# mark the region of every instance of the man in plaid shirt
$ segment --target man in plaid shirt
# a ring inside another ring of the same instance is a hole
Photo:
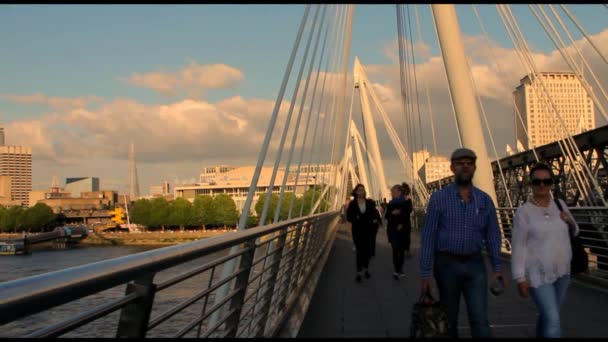
[[[491,333],[487,316],[487,278],[485,264],[482,255],[482,249],[485,244],[490,256],[493,272],[493,280],[501,278],[502,267],[500,246],[501,238],[494,203],[488,194],[472,185],[472,181],[476,168],[476,155],[471,149],[461,148],[453,152],[451,159],[451,170],[454,174],[455,182],[432,194],[429,201],[422,232],[420,268],[422,293],[430,292],[432,288],[431,274],[433,274],[439,290],[441,302],[447,306],[449,332],[452,337],[458,337],[457,322],[461,294],[463,293],[467,308],[472,337],[490,337]]]

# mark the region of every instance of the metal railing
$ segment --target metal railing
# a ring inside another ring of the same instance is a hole
[[[75,336],[92,337],[233,337],[274,336],[277,332],[321,256],[334,238],[339,213],[331,212],[250,229],[217,237],[154,250],[7,282],[0,284],[0,323],[2,336],[41,337]],[[233,258],[237,261],[236,270],[226,278],[219,279],[222,267]],[[216,291],[225,284],[231,285],[225,298],[215,298]],[[215,312],[221,313],[219,319],[211,323],[210,317]],[[238,253],[228,254],[231,247],[238,247]]]
[[[604,207],[572,207],[567,209],[569,209],[578,225],[580,230],[579,236],[589,256],[589,277],[605,280],[604,281],[608,280],[608,208]],[[517,208],[497,208],[497,214],[499,222],[503,229],[504,234],[503,245],[503,252],[507,254],[511,253],[511,242],[513,222],[514,215]]]

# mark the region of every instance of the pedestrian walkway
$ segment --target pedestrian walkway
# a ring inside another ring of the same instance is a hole
[[[412,305],[418,299],[420,282],[418,268],[419,237],[413,232],[412,237],[412,259],[406,259],[405,269],[406,277],[397,281],[392,276],[392,255],[384,229],[378,232],[376,256],[371,263],[370,269],[372,277],[360,284],[355,283],[355,257],[348,224],[340,227],[298,337],[409,337],[409,331]],[[567,337],[608,337],[608,293],[602,292],[577,284],[571,284],[562,312],[562,325],[563,335]],[[536,315],[536,311],[531,299],[523,299],[518,296],[513,282],[502,296],[495,297],[489,294],[489,319],[495,337],[534,337]],[[459,327],[461,337],[470,337],[464,301],[461,300]],[[510,278],[509,262],[505,262],[505,275]]]

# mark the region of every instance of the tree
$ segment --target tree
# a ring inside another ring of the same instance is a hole
[[[249,228],[255,227],[257,223],[258,218],[256,216],[252,215],[248,215],[246,223],[246,227]]]
[[[225,194],[218,194],[213,199],[213,204],[215,215],[215,224],[220,225],[231,226],[235,226],[239,219],[239,213],[237,209],[234,201],[229,195]]]
[[[280,221],[285,220],[288,218],[290,204],[293,197],[294,199],[294,209],[298,207],[296,207],[296,202],[297,196],[292,192],[287,192],[283,194],[283,197],[281,203],[279,218]],[[296,217],[298,216],[293,214],[298,214],[299,216],[299,211],[293,210],[292,208],[292,218]],[[273,221],[274,219],[274,214],[272,217]]]
[[[193,209],[193,213],[195,224],[205,226],[213,224],[215,221],[215,209],[213,203],[214,201],[212,197],[207,195],[201,195],[194,198]]]
[[[0,205],[0,231],[4,231],[4,226],[2,225],[3,219],[3,217],[7,214],[7,210],[4,206]]]
[[[45,231],[52,227],[55,222],[55,216],[51,208],[47,205],[43,203],[37,203],[36,205],[22,212],[19,218],[21,228],[33,231],[38,231],[40,232]]]
[[[186,199],[181,197],[176,199],[172,202],[170,206],[170,210],[169,221],[172,226],[179,226],[180,230],[184,230],[184,227],[193,225],[194,219],[192,204]]]
[[[276,208],[279,200],[279,196],[273,193],[271,197],[269,208],[267,213],[265,222],[267,223],[271,222]],[[260,220],[262,215],[264,204],[266,200],[266,193],[260,195],[257,202],[255,206],[255,210]],[[264,225],[264,222],[259,222],[259,225]]]
[[[24,210],[21,206],[11,206],[2,217],[0,225],[6,233],[12,231],[16,232],[16,228],[18,227],[18,221],[21,215]]]
[[[303,195],[301,199],[303,202],[303,208],[302,215],[305,216],[309,215],[311,210],[314,205],[319,199],[322,193],[319,189],[315,189],[311,188],[306,191]],[[329,206],[326,200],[322,200],[316,212],[316,213],[320,212],[324,212],[328,210]],[[294,206],[294,210],[297,210],[297,215],[292,214],[293,217],[298,217],[301,209],[302,203],[301,201],[296,209]]]
[[[130,219],[131,222],[144,225],[145,226],[150,226],[151,220],[151,211],[152,203],[147,199],[139,199],[132,205],[129,211]]]
[[[155,198],[151,200],[150,207],[150,219],[149,224],[153,227],[163,227],[169,225],[169,216],[170,212],[169,209],[169,205],[166,199],[162,197],[158,197],[160,198]]]

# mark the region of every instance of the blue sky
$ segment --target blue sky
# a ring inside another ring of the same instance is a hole
[[[72,98],[86,96],[96,96],[108,101],[121,98],[132,99],[144,104],[163,104],[171,101],[149,89],[134,86],[124,80],[133,74],[160,71],[177,71],[192,60],[202,64],[223,63],[241,70],[245,79],[234,89],[209,90],[206,99],[213,102],[238,94],[246,98],[261,98],[274,101],[289,56],[304,7],[298,5],[1,5],[0,10],[0,39],[2,50],[0,57],[0,94],[28,95],[42,93],[48,96]],[[385,54],[384,48],[396,39],[395,5],[357,5],[355,11],[352,47],[352,55],[358,55],[364,64],[392,64]],[[42,105],[17,103],[0,97],[0,123],[4,124],[25,119],[36,119],[50,110]],[[608,9],[597,5],[570,5],[571,9],[584,23],[590,34],[596,34],[608,28]],[[513,6],[526,35],[538,51],[549,52],[554,48],[538,24],[531,23],[532,15],[525,6]],[[491,36],[502,45],[511,46],[494,7],[479,5],[480,11]],[[459,20],[464,34],[477,35],[480,29],[469,5],[457,5]],[[438,54],[431,24],[428,5],[421,5],[424,41],[432,42],[432,54]],[[50,178],[42,172],[35,173],[35,177]],[[188,174],[195,176],[198,170],[188,170]],[[7,132],[10,141],[10,135],[17,132]]]
[[[126,96],[145,102],[163,101],[149,91],[131,86],[117,79],[135,72],[146,72],[161,68],[178,69],[190,58],[206,64],[220,62],[243,69],[247,81],[238,89],[245,96],[273,97],[278,87],[303,11],[304,5],[4,5],[0,8],[0,37],[3,52],[1,57],[0,72],[6,82],[0,82],[0,93],[25,94],[39,92],[55,96],[73,97],[93,94],[106,98]],[[357,5],[355,11],[352,51],[368,64],[387,63],[382,50],[385,45],[396,38],[395,6],[391,5]],[[593,35],[606,27],[608,12],[599,10],[597,6],[577,5],[571,8],[579,18],[585,18],[585,27]],[[480,14],[489,14],[484,22],[491,36],[498,38],[506,45],[504,29],[493,9],[480,4]],[[480,31],[469,5],[457,5],[462,32],[466,34],[479,34]],[[532,42],[541,42],[536,47],[544,51],[553,48],[537,25],[526,25],[522,18],[522,27]],[[11,120],[15,109],[22,115],[37,115],[32,111],[0,101],[0,111],[6,113],[3,120]],[[434,39],[427,5],[422,5],[420,9],[425,41]],[[515,5],[516,14],[521,13],[523,18],[532,18],[528,10]],[[210,94],[211,98],[225,95],[220,92]]]

